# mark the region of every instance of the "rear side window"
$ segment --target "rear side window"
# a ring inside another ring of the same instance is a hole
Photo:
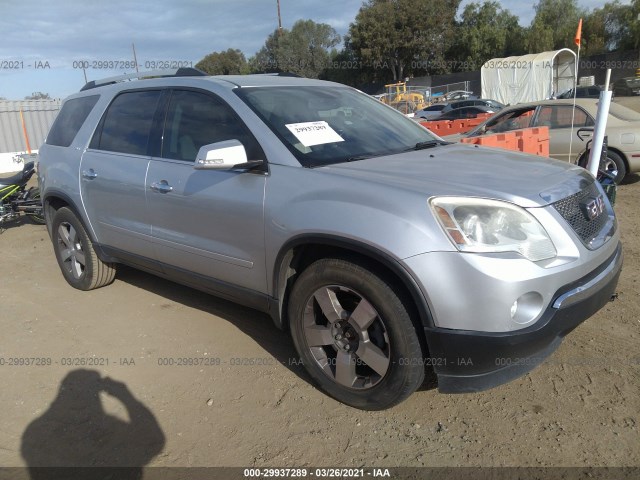
[[[113,100],[101,122],[101,126],[97,130],[91,143],[91,147],[103,150],[138,155],[147,155],[150,134],[156,109],[161,92],[160,90],[142,91],[126,92],[119,95]]]
[[[70,146],[82,125],[99,99],[99,95],[92,95],[73,99],[66,101],[52,126],[46,140],[47,145],[66,147]]]
[[[562,105],[560,106],[545,106],[541,108],[536,122],[536,126],[547,126],[552,129],[565,128],[571,128],[572,124],[572,113],[574,111],[571,105]],[[593,120],[580,108],[576,107],[573,119],[573,127],[587,127],[595,125]]]

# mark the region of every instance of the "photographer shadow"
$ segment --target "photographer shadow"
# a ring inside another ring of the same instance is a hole
[[[165,437],[162,430],[151,411],[133,396],[125,384],[100,375],[96,370],[77,369],[70,372],[62,381],[57,395],[45,413],[29,424],[22,436],[21,453],[29,468],[29,474],[32,480],[73,479],[83,478],[102,479],[112,478],[122,480],[143,478],[143,467],[162,451],[165,444]],[[104,411],[100,396],[102,392],[121,402],[129,416],[129,421],[125,421]]]

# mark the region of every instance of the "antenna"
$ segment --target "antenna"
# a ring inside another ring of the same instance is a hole
[[[132,43],[132,46],[134,61],[136,69],[136,72],[139,72],[137,60],[136,54],[135,47],[134,43]]]

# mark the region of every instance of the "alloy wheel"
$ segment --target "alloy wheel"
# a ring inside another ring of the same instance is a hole
[[[343,387],[359,390],[367,389],[376,385],[383,379],[389,368],[391,351],[388,332],[381,317],[371,303],[359,293],[345,286],[332,285],[318,288],[307,301],[304,313],[304,336],[308,347],[317,364],[328,377]]]
[[[65,269],[72,274],[75,279],[80,279],[85,271],[86,260],[80,236],[75,228],[69,222],[62,222],[59,226],[57,233],[57,244],[61,259]]]

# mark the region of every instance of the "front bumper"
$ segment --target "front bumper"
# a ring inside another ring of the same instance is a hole
[[[537,322],[528,328],[506,332],[480,332],[431,327],[424,328],[430,352],[429,364],[433,366],[438,379],[438,390],[444,393],[460,393],[481,391],[503,384],[529,372],[547,358],[560,344],[564,336],[603,307],[612,297],[615,292],[622,266],[622,248],[619,243],[615,253],[597,269],[585,277],[560,289],[556,294],[552,303]]]

